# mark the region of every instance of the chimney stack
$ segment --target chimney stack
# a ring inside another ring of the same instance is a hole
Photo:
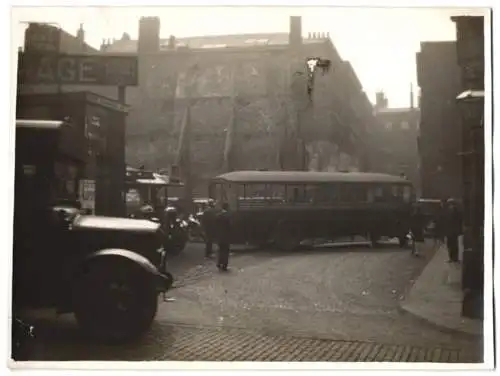
[[[77,35],[76,35],[79,42],[83,45],[85,41],[85,32],[83,28],[83,24],[80,24],[80,27],[77,32]]]
[[[291,16],[290,19],[289,41],[290,46],[298,46],[302,44],[302,26],[301,17],[299,16]]]
[[[174,35],[170,35],[168,42],[168,49],[173,50],[176,48],[176,37]]]
[[[413,85],[411,82],[410,87],[410,108],[413,109],[414,107],[414,96],[413,89]]]
[[[159,51],[160,43],[160,21],[159,17],[142,17],[139,21],[138,53],[153,53]]]
[[[376,110],[387,108],[388,102],[388,101],[383,91],[380,91],[376,93],[376,98],[375,109],[378,109]]]

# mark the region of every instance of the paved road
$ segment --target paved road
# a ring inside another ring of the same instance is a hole
[[[389,244],[373,250],[364,245],[345,247],[331,247],[287,254],[267,250],[257,251],[238,249],[231,260],[232,270],[228,273],[219,273],[211,261],[204,260],[202,245],[191,245],[187,252],[171,262],[171,269],[177,277],[176,288],[169,294],[175,301],[162,303],[153,330],[139,343],[114,348],[87,344],[79,340],[71,317],[61,319],[55,324],[45,324],[42,328],[43,346],[38,346],[34,355],[35,359],[70,360],[82,359],[147,360],[254,360],[409,361],[438,361],[442,362],[477,361],[480,353],[478,341],[456,334],[443,332],[399,311],[399,304],[405,293],[424,266],[432,251],[418,259],[394,245]]]

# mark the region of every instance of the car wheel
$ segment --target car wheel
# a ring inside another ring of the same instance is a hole
[[[149,329],[156,315],[158,304],[158,295],[154,280],[151,275],[138,266],[127,260],[113,258],[105,261],[97,261],[85,268],[77,285],[75,293],[74,306],[75,315],[80,327],[85,335],[99,341],[115,343],[136,339]]]

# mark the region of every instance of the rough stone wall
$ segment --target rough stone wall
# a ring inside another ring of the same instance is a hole
[[[141,57],[141,85],[128,91],[127,102],[133,106],[128,118],[127,131],[128,138],[127,157],[130,163],[144,163],[153,168],[167,165],[174,162],[186,106],[190,105],[191,162],[196,174],[210,176],[221,171],[226,133],[232,115],[234,115],[236,152],[235,157],[237,168],[276,168],[279,127],[286,115],[284,108],[287,102],[286,83],[286,71],[281,65],[286,63],[286,58],[279,55],[258,53],[224,54],[219,52],[214,54],[204,53],[175,56],[155,55]]]
[[[294,164],[293,158],[298,155],[297,145],[286,143],[286,139],[292,139],[300,121],[302,134],[306,142],[308,166],[318,152],[322,153],[321,170],[357,169],[355,152],[347,147],[351,123],[347,117],[348,111],[343,109],[350,99],[342,90],[348,84],[345,75],[339,70],[318,77],[312,106],[295,97],[291,89],[293,77],[296,68],[303,65],[306,56],[326,56],[331,58],[334,64],[340,64],[340,57],[334,53],[331,57],[326,46],[311,46],[301,52],[306,55],[292,57],[287,49],[229,52],[190,51],[167,54],[142,54],[139,58],[139,86],[126,88],[126,101],[131,107],[127,120],[127,140],[126,149],[127,163],[134,165],[144,164],[148,168],[163,168],[175,163],[186,105],[190,107],[190,159],[195,181],[200,182],[223,171],[224,148],[229,121],[233,121],[235,126],[234,159],[236,169],[280,169],[279,153],[284,147],[291,158],[284,163],[288,169]],[[64,86],[63,91],[75,91],[88,90],[117,100],[117,89],[113,87]],[[55,91],[55,87],[32,89],[44,92]],[[301,113],[300,120],[297,116],[298,108]]]

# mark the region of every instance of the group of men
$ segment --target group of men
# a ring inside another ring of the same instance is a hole
[[[218,246],[217,259],[217,266],[220,271],[228,271],[228,267],[230,250],[230,244],[231,224],[228,204],[224,202],[220,204],[219,208],[216,207],[215,202],[211,200],[207,209],[203,213],[201,220],[201,223],[205,237],[205,257],[209,258],[213,258],[213,245],[215,242]]]
[[[433,220],[434,224],[434,236],[437,246],[440,246],[446,242],[449,257],[448,262],[455,263],[459,263],[459,238],[463,233],[463,218],[456,202],[453,199],[441,200],[440,206]],[[411,231],[413,235],[414,243],[413,254],[418,255],[419,253],[418,246],[424,242],[424,229],[427,223],[426,218],[422,212],[421,206],[416,203],[412,217]]]

